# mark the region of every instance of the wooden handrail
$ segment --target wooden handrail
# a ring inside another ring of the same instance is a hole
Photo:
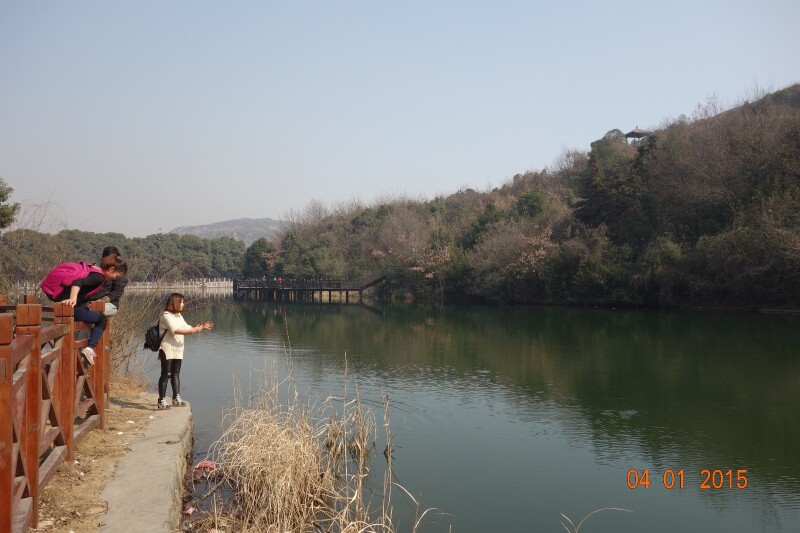
[[[251,289],[304,290],[323,291],[350,290],[354,291],[363,290],[372,286],[386,278],[386,271],[380,270],[371,273],[356,281],[342,280],[310,279],[284,279],[281,281],[274,279],[243,279],[235,278],[233,281],[234,290],[247,289]]]
[[[108,402],[108,382],[110,363],[110,319],[97,347],[94,365],[85,365],[79,351],[87,345],[90,326],[81,322],[75,322],[72,308],[61,303],[46,307],[33,303],[33,297],[23,297],[23,302],[13,307],[7,305],[8,298],[0,295],[0,350],[0,533],[20,533],[38,525],[39,496],[61,463],[74,458],[74,447],[88,432],[97,427],[105,429],[104,413]],[[102,313],[104,304],[92,301],[89,307]]]

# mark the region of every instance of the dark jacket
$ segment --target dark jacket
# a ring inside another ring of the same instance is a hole
[[[97,293],[93,295],[92,300],[98,300],[107,297],[109,302],[119,308],[119,301],[128,283],[127,277],[122,277],[115,280],[106,280],[103,287]]]

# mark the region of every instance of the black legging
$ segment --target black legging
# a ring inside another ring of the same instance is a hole
[[[172,384],[173,399],[179,395],[180,391],[180,372],[182,359],[167,359],[163,350],[159,350],[159,359],[161,363],[161,374],[158,383],[158,389],[159,399],[165,398],[168,380]]]

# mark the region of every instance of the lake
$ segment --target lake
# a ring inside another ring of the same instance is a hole
[[[597,508],[622,508],[633,512],[603,511],[589,517],[581,532],[799,531],[800,519],[800,316],[618,310],[481,306],[376,310],[361,306],[279,304],[210,300],[188,302],[185,315],[190,324],[209,317],[218,325],[212,332],[188,338],[182,373],[182,396],[192,404],[195,426],[195,460],[200,460],[220,434],[223,414],[232,404],[236,388],[246,394],[263,369],[285,375],[290,367],[297,388],[319,398],[355,393],[375,412],[378,429],[372,476],[381,484],[383,463],[382,396],[389,396],[395,480],[433,511],[422,524],[424,532],[564,531],[562,513],[576,523]],[[409,531],[414,509],[394,492],[398,531]]]

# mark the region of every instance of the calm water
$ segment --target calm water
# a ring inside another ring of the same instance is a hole
[[[380,402],[384,393],[390,397],[396,480],[422,501],[422,507],[441,510],[424,522],[423,532],[563,531],[561,512],[576,522],[595,509],[610,507],[630,509],[633,513],[605,511],[588,518],[582,532],[800,531],[800,316],[780,316],[522,308],[452,307],[432,311],[396,310],[379,313],[357,306],[234,303],[212,300],[206,309],[185,312],[189,322],[210,317],[218,324],[213,332],[189,339],[182,375],[183,396],[191,402],[195,419],[195,453],[198,460],[219,436],[223,412],[231,405],[235,382],[246,392],[256,370],[266,368],[284,372],[290,360],[298,389],[322,398],[343,394],[346,370],[349,396],[354,388],[374,410],[379,426],[383,418]],[[664,488],[665,470],[684,471],[684,488]],[[628,488],[630,470],[649,471],[649,487]],[[373,472],[380,483],[385,441],[379,431]],[[395,492],[400,531],[408,531],[409,509]],[[709,489],[701,489],[707,469]]]

